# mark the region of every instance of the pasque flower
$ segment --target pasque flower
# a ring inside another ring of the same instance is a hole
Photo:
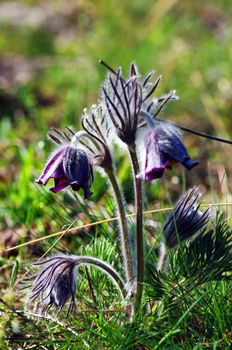
[[[42,303],[41,314],[45,313],[47,309],[53,305],[56,307],[57,312],[61,311],[66,303],[70,300],[70,304],[68,312],[74,311],[75,307],[75,296],[77,281],[77,260],[76,256],[57,255],[34,265],[42,265],[43,267],[33,278],[31,293],[29,300],[30,303],[34,302],[38,297]]]
[[[109,76],[102,88],[104,101],[110,118],[115,129],[116,133],[121,140],[127,144],[133,144],[135,141],[135,136],[137,129],[138,125],[139,115],[141,108],[143,100],[142,93],[142,88],[134,65],[132,65],[131,68],[130,76],[128,80],[123,80],[121,69],[118,69],[115,76]]]
[[[189,156],[185,147],[182,141],[181,135],[177,127],[173,126],[171,123],[159,120],[154,120],[154,123],[152,127],[148,132],[145,137],[144,141],[146,150],[144,171],[139,175],[139,178],[146,179],[149,183],[154,179],[161,178],[166,168],[170,166],[170,162],[173,160],[178,162],[182,164],[189,170],[190,170],[199,163],[196,161],[192,161]]]
[[[38,262],[34,264],[35,267],[40,269],[35,275],[24,279],[24,282],[31,281],[30,285],[27,285],[22,289],[30,287],[31,289],[29,299],[29,303],[33,303],[37,298],[41,304],[42,302],[41,313],[44,314],[53,304],[56,308],[56,312],[60,312],[62,310],[66,303],[70,302],[68,313],[75,311],[75,295],[77,286],[78,270],[79,266],[93,266],[101,271],[111,279],[111,280],[118,289],[122,298],[125,298],[128,292],[124,281],[119,273],[109,264],[99,259],[89,256],[80,256],[60,254]]]
[[[121,69],[115,71],[102,61],[101,63],[110,70],[113,75],[109,75],[102,87],[103,93],[103,101],[106,106],[106,110],[118,137],[124,142],[129,145],[134,143],[136,139],[136,133],[138,129],[146,125],[141,115],[142,112],[146,112],[151,114],[155,117],[159,114],[168,102],[178,99],[175,94],[175,91],[171,91],[168,95],[157,98],[153,98],[151,97],[158,87],[161,80],[161,75],[154,81],[154,72],[150,72],[144,79],[140,74],[135,63],[131,63],[129,78],[124,80]]]
[[[200,203],[199,202],[199,197],[200,195],[198,189],[194,187],[186,192],[180,199],[176,204],[172,213],[167,217],[165,225],[163,231],[166,244],[169,248],[175,247],[178,243],[187,239],[194,235],[197,231],[201,229],[209,221],[210,213],[208,208],[203,212],[199,210]]]
[[[54,179],[54,186],[50,190],[56,193],[70,186],[71,186],[74,191],[77,191],[82,188],[84,192],[84,198],[88,198],[93,193],[90,191],[90,187],[93,181],[93,175],[92,166],[90,161],[85,151],[74,146],[75,145],[69,144],[71,145],[64,145],[59,148],[52,154],[45,167],[40,177],[36,180],[38,184],[46,185],[50,179]]]

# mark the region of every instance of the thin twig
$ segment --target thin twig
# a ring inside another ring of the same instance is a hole
[[[50,316],[44,315],[33,313],[27,312],[23,312],[23,315],[28,316],[34,317],[37,318],[42,319],[55,323],[63,328],[64,328],[73,334],[73,335],[78,336],[80,335],[78,333],[63,322],[57,319]]]

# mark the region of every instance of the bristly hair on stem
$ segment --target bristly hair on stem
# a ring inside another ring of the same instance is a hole
[[[136,268],[137,268],[136,275],[136,282],[135,305],[135,313],[139,310],[141,303],[143,291],[144,271],[144,248],[143,225],[143,198],[142,183],[138,176],[140,172],[139,164],[136,152],[136,145],[131,145],[128,149],[130,155],[132,170],[133,168],[134,187],[135,197],[136,219],[136,251],[137,255]]]
[[[133,267],[132,262],[132,252],[131,241],[127,224],[126,216],[123,198],[117,179],[113,170],[106,170],[106,173],[109,179],[114,194],[118,212],[119,218],[120,228],[120,232],[119,230],[123,259],[123,263],[126,277],[127,283],[131,283],[134,279]]]

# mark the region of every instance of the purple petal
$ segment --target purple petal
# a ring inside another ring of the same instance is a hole
[[[82,184],[82,188],[84,192],[84,199],[86,199],[90,197],[91,196],[93,192],[90,191],[90,187],[87,181],[86,183]]]
[[[72,183],[71,186],[74,191],[78,191],[81,187],[83,189],[84,193],[84,199],[85,199],[89,198],[92,194],[91,190],[90,192],[90,187],[88,183],[89,182],[84,182],[86,183],[82,183],[81,186],[76,183]]]
[[[145,178],[148,182],[149,184],[152,180],[162,177],[166,167],[165,166],[163,167],[158,167],[160,168],[155,167],[149,171],[145,171]]]
[[[69,147],[67,151],[63,160],[63,166],[65,173],[66,176],[70,184],[75,183],[79,184],[80,186],[82,182],[87,180],[89,175],[89,163],[88,158],[85,152],[85,151],[73,147]]]
[[[189,170],[190,170],[194,167],[200,163],[197,161],[192,161],[191,159],[187,159],[187,160],[183,162],[183,165]]]
[[[62,179],[56,179],[54,180],[55,186],[54,186],[51,188],[50,189],[52,192],[57,193],[68,187],[70,185],[65,178],[60,178]]]
[[[160,152],[164,154],[167,157],[176,161],[183,164],[188,170],[190,170],[199,163],[196,161],[191,161],[187,151],[182,141],[180,133],[178,129],[174,126],[166,122],[159,122],[159,123],[155,129],[156,131],[156,138],[159,148]]]
[[[145,142],[146,142],[146,153],[145,172],[144,177],[149,183],[154,179],[160,178],[163,174],[165,169],[168,165],[168,159],[165,155],[160,152],[159,146],[157,142],[157,136],[155,131],[152,131],[147,134]]]
[[[46,185],[50,178],[55,178],[59,177],[64,176],[64,172],[62,170],[62,163],[64,155],[67,149],[67,146],[60,148],[59,150],[55,152],[45,166],[45,167],[41,175],[36,181],[37,183],[41,184]]]
[[[68,151],[65,155],[63,162],[63,166],[65,173],[67,179],[74,191],[78,191],[81,187],[84,192],[84,198],[87,198],[93,193],[89,190],[93,180],[92,173],[92,167],[85,152],[85,151],[72,147],[70,147]]]
[[[71,186],[74,191],[79,191],[81,187],[78,183],[74,182],[70,184],[72,185]]]

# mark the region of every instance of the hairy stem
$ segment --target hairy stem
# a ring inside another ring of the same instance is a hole
[[[106,172],[108,176],[112,186],[114,192],[115,198],[117,205],[118,212],[120,223],[120,228],[121,240],[123,255],[125,265],[125,269],[127,282],[131,282],[133,278],[133,273],[131,257],[131,253],[129,235],[127,227],[126,217],[122,197],[117,180],[114,173],[112,169],[107,169]]]
[[[77,256],[77,265],[80,266],[82,265],[87,266],[91,265],[99,269],[107,274],[111,279],[118,289],[123,299],[126,297],[127,293],[126,289],[125,284],[121,276],[112,266],[105,262],[101,260],[94,257],[88,256]]]
[[[135,299],[135,310],[139,310],[138,309],[141,303],[142,294],[143,290],[144,270],[144,253],[143,230],[143,204],[142,185],[141,180],[136,177],[140,172],[139,164],[136,152],[136,148],[135,144],[132,145],[128,146],[129,153],[130,155],[133,172],[134,181],[136,218],[136,239],[137,261],[137,276],[136,274],[137,279]]]

